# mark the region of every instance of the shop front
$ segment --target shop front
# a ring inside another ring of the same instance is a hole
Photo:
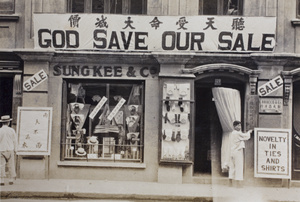
[[[232,129],[233,120],[243,121],[243,131],[256,128],[290,128],[289,115],[291,101],[285,95],[288,82],[282,73],[285,64],[282,57],[277,58],[272,55],[276,44],[275,39],[276,18],[254,18],[217,17],[213,19],[202,16],[185,17],[163,16],[143,16],[139,18],[116,15],[97,16],[92,14],[70,15],[35,14],[35,51],[21,51],[17,53],[24,61],[23,107],[48,107],[52,109],[51,145],[47,156],[29,155],[19,155],[19,174],[21,178],[32,178],[31,164],[40,169],[35,178],[58,178],[99,179],[141,181],[153,181],[173,183],[192,182],[199,176],[206,176],[221,179],[227,179],[229,159],[228,137]],[[257,181],[254,176],[256,162],[254,158],[255,143],[253,137],[246,143],[245,156],[245,178],[253,183]],[[270,80],[279,76],[284,80],[277,81],[278,89],[267,93],[257,91]],[[276,106],[269,109],[263,102],[277,102]],[[256,20],[262,20],[260,25],[252,26]],[[18,146],[23,149],[27,139]],[[47,19],[52,19],[51,23],[45,23]],[[33,150],[39,150],[36,143]]]
[[[5,114],[9,115],[12,117],[16,117],[17,115],[17,110],[18,106],[21,106],[22,98],[22,76],[21,76],[23,71],[21,59],[17,57],[13,54],[8,54],[0,53],[0,98],[1,96],[0,103],[0,114],[4,115]],[[16,119],[12,120],[12,124],[15,128],[16,123]]]

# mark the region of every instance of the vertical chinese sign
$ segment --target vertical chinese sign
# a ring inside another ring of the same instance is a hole
[[[291,179],[291,131],[288,129],[281,129],[259,128],[255,128],[255,135],[254,139],[255,143],[255,177],[268,178],[272,178]]]
[[[44,107],[19,107],[18,110],[17,131],[18,141],[18,146],[17,155],[50,155],[51,139],[52,117],[52,108]]]

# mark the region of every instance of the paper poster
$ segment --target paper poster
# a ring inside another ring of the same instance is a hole
[[[255,128],[255,177],[270,178],[274,178],[291,179],[291,133],[289,129],[281,129],[259,128]]]
[[[52,120],[52,108],[43,108],[33,107],[35,108],[27,107],[19,107],[18,110],[17,133],[18,138],[18,142],[17,155],[50,155],[51,136]]]

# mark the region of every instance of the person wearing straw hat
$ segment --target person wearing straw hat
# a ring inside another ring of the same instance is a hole
[[[15,154],[17,147],[17,136],[15,131],[13,128],[9,127],[11,120],[12,120],[9,115],[3,115],[5,116],[1,116],[0,122],[2,123],[2,127],[0,129],[0,164],[1,168],[0,170],[1,180],[0,185],[2,186],[5,184],[4,179],[6,177],[5,168],[7,164],[9,176],[9,184],[12,185],[13,181],[16,176],[15,165]]]

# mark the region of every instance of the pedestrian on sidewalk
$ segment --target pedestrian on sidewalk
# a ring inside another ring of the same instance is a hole
[[[9,126],[12,119],[11,119],[9,115],[3,115],[5,116],[1,116],[0,123],[2,123],[2,127],[0,129],[0,167],[1,165],[0,174],[1,178],[0,185],[2,186],[5,184],[4,179],[6,176],[6,169],[5,171],[6,166],[8,167],[9,179],[9,184],[12,185],[14,180],[16,176],[15,165],[15,154],[17,147],[17,137],[14,129]]]
[[[233,124],[234,129],[229,136],[230,149],[231,149],[230,153],[229,172],[229,182],[230,186],[233,186],[233,180],[234,180],[237,187],[243,187],[243,183],[242,185],[243,180],[244,160],[244,156],[245,140],[249,140],[250,138],[250,134],[252,130],[247,131],[249,132],[243,133],[241,130],[241,122],[239,121],[234,121]]]

